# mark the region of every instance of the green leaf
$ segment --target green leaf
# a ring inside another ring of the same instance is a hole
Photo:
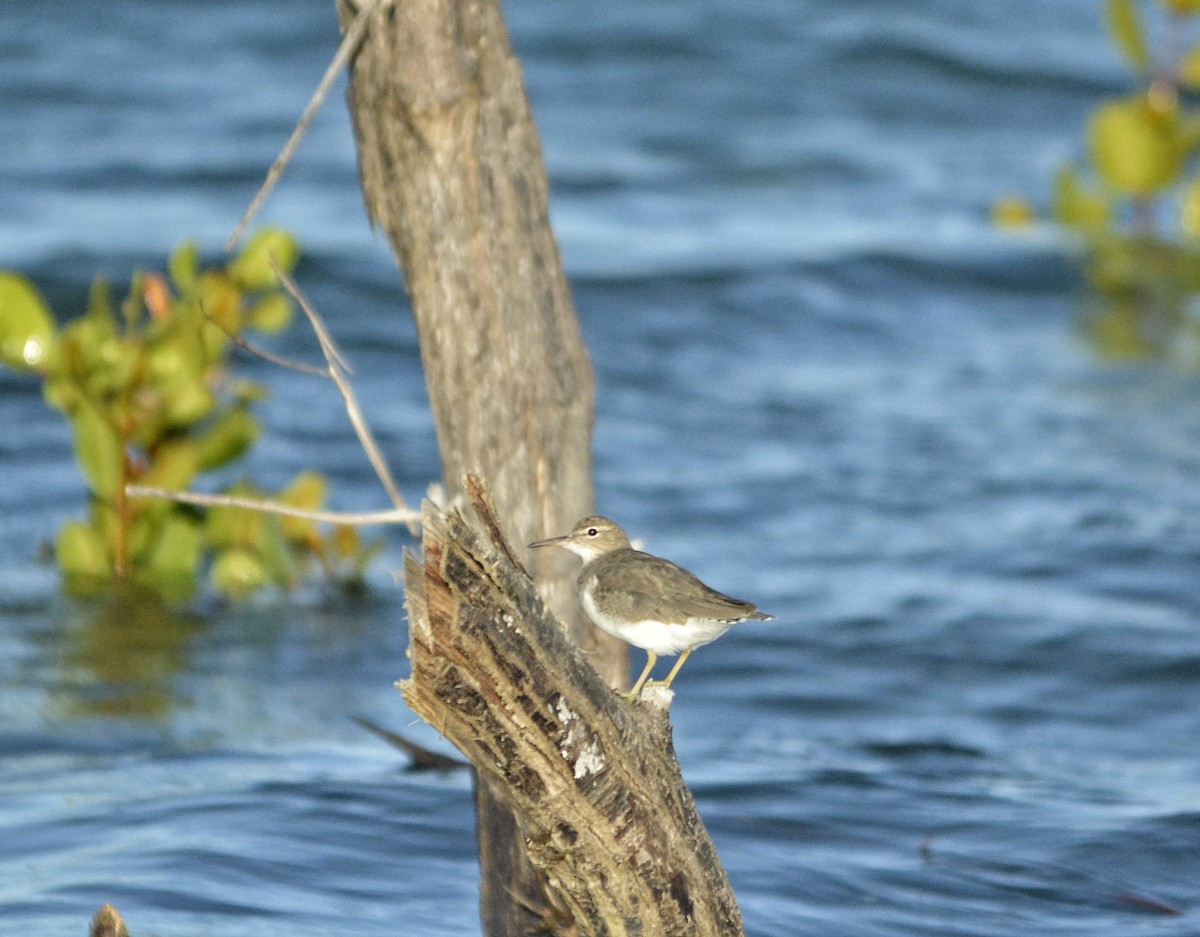
[[[164,387],[174,384],[182,380],[200,380],[202,368],[194,353],[195,343],[190,345],[183,336],[176,333],[165,333],[156,336],[149,346],[145,355],[146,375],[152,381]]]
[[[164,444],[154,451],[150,466],[138,480],[139,484],[176,491],[186,489],[200,469],[200,453],[194,441],[186,439],[176,441]]]
[[[171,256],[168,263],[168,271],[172,280],[180,291],[188,291],[195,285],[198,275],[198,261],[199,253],[197,243],[189,239],[179,246]]]
[[[246,317],[246,325],[261,332],[274,334],[281,331],[289,325],[293,314],[292,305],[284,294],[276,292],[267,296],[249,310]]]
[[[259,434],[259,424],[251,414],[243,407],[234,407],[222,415],[211,428],[196,440],[200,469],[207,470],[221,466],[237,458],[252,444]]]
[[[43,383],[43,397],[50,406],[61,411],[67,415],[83,404],[84,399],[75,382],[67,378],[52,378]]]
[[[117,553],[117,544],[113,538],[118,529],[122,530],[125,542],[125,552],[131,566],[134,570],[143,563],[159,531],[162,517],[174,506],[169,502],[153,499],[139,499],[139,505],[144,505],[145,509],[137,512],[129,521],[123,522],[114,514],[113,518],[115,523],[109,525],[110,547],[113,553]]]
[[[123,476],[123,451],[115,429],[89,404],[78,408],[71,416],[76,458],[90,489],[100,498],[111,501],[115,498]]]
[[[177,511],[167,515],[149,553],[145,565],[157,580],[178,577],[193,580],[200,563],[202,538],[199,526]]]
[[[82,375],[85,389],[94,400],[102,400],[125,395],[131,389],[141,358],[142,350],[139,340],[111,335],[97,342],[85,358],[87,371]]]
[[[202,329],[203,347],[208,363],[219,361],[228,345],[229,337],[240,333],[242,325],[242,292],[221,272],[208,271],[202,274],[198,282],[197,298],[206,320]]]
[[[212,583],[217,590],[235,598],[245,598],[269,584],[270,580],[262,563],[253,552],[242,548],[232,548],[221,553],[214,564],[210,575]]]
[[[112,303],[110,284],[105,278],[98,276],[92,282],[89,292],[87,309],[85,314],[86,318],[100,324],[104,324],[110,332],[115,330],[116,321]]]
[[[283,534],[280,516],[272,514],[264,518],[263,531],[264,535],[260,544],[258,555],[271,582],[282,587],[290,587],[296,578],[287,541]]]
[[[55,339],[55,326],[49,310],[30,281],[16,274],[0,272],[0,362],[17,370],[44,370],[49,362]]]
[[[1163,6],[1171,13],[1178,16],[1185,16],[1194,15],[1200,12],[1200,0],[1162,0]]]
[[[217,402],[215,395],[199,378],[180,381],[165,390],[162,397],[162,416],[165,423],[173,427],[186,427],[198,422],[211,413]]]
[[[1200,177],[1193,177],[1183,191],[1180,201],[1180,223],[1181,229],[1185,235],[1191,238],[1200,238]]]
[[[332,530],[329,540],[336,557],[342,560],[353,559],[363,552],[363,548],[361,538],[356,527],[348,525],[336,525]]]
[[[69,521],[60,528],[55,545],[55,553],[57,562],[64,575],[107,579],[110,574],[109,564],[102,536],[89,525],[79,521]]]
[[[1017,230],[1028,227],[1033,223],[1035,216],[1033,208],[1027,200],[1019,196],[1013,195],[1005,195],[995,200],[992,206],[991,215],[993,223],[999,227],[1011,230]]]
[[[1084,324],[1086,335],[1098,352],[1109,358],[1120,361],[1131,361],[1152,359],[1158,356],[1158,351],[1153,342],[1147,339],[1142,330],[1143,317],[1139,304],[1122,300],[1105,300]]]
[[[1177,71],[1178,79],[1183,86],[1194,91],[1200,88],[1200,44],[1189,50],[1180,60]]]
[[[87,524],[102,540],[106,547],[107,554],[111,557],[115,557],[117,552],[116,545],[121,536],[122,528],[122,523],[112,502],[92,499],[88,506],[88,517]]]
[[[98,374],[111,372],[113,352],[119,343],[113,322],[100,315],[88,315],[75,319],[64,326],[61,332],[59,344],[63,370],[75,378],[81,386],[96,380]]]
[[[1180,118],[1179,125],[1180,146],[1186,157],[1193,153],[1200,144],[1200,115],[1183,113]]]
[[[1074,165],[1066,165],[1055,174],[1052,211],[1056,220],[1061,224],[1091,233],[1100,233],[1108,228],[1110,220],[1110,207],[1106,200],[1083,184]]]
[[[135,271],[132,275],[129,290],[121,304],[121,313],[124,334],[128,334],[137,329],[140,324],[144,310],[143,298],[145,290],[146,274],[140,271]]]
[[[288,506],[309,510],[321,508],[326,496],[327,483],[322,475],[314,471],[301,472],[280,494],[277,500]],[[281,516],[280,520],[283,532],[287,539],[294,542],[309,542],[320,539],[315,522],[304,518]]]
[[[1106,20],[1112,38],[1134,71],[1141,73],[1147,70],[1150,59],[1143,32],[1134,0],[1108,0],[1106,8]]]
[[[1095,112],[1089,125],[1089,139],[1092,159],[1103,181],[1126,194],[1135,197],[1148,197],[1175,180],[1181,168],[1183,155],[1180,122],[1174,114],[1161,114],[1153,110],[1144,98],[1136,96],[1107,103]]]
[[[227,271],[232,280],[246,290],[257,290],[277,285],[278,280],[271,265],[272,258],[281,270],[288,274],[294,267],[299,253],[298,244],[290,234],[280,228],[264,228],[251,237],[246,246],[228,266]]]
[[[209,508],[205,517],[205,536],[212,545],[218,547],[231,547],[236,546],[249,547],[257,551],[264,541],[264,517],[260,512],[245,508],[225,506]],[[262,498],[261,493],[245,482],[239,482],[229,488],[225,493],[231,496],[247,498]]]

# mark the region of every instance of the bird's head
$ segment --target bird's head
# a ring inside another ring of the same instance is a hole
[[[600,516],[588,516],[579,521],[569,534],[530,543],[529,547],[558,546],[574,552],[587,562],[616,550],[630,547],[630,541],[621,527],[610,519]]]

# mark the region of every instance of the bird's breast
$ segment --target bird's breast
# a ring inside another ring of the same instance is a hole
[[[685,650],[709,643],[722,635],[732,626],[732,622],[690,619],[682,622],[667,622],[646,618],[631,619],[608,614],[600,608],[589,593],[583,591],[580,602],[595,625],[603,631],[631,645],[661,656],[673,656]]]

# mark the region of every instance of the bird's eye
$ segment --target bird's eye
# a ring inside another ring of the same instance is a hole
[[[598,529],[593,527],[587,530],[587,534],[590,538],[598,535]]]

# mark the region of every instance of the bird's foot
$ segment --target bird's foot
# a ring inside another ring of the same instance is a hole
[[[647,679],[638,686],[625,693],[620,694],[623,698],[632,703],[640,701],[646,691],[652,688],[658,688],[669,689],[671,681],[667,680],[663,680]]]

